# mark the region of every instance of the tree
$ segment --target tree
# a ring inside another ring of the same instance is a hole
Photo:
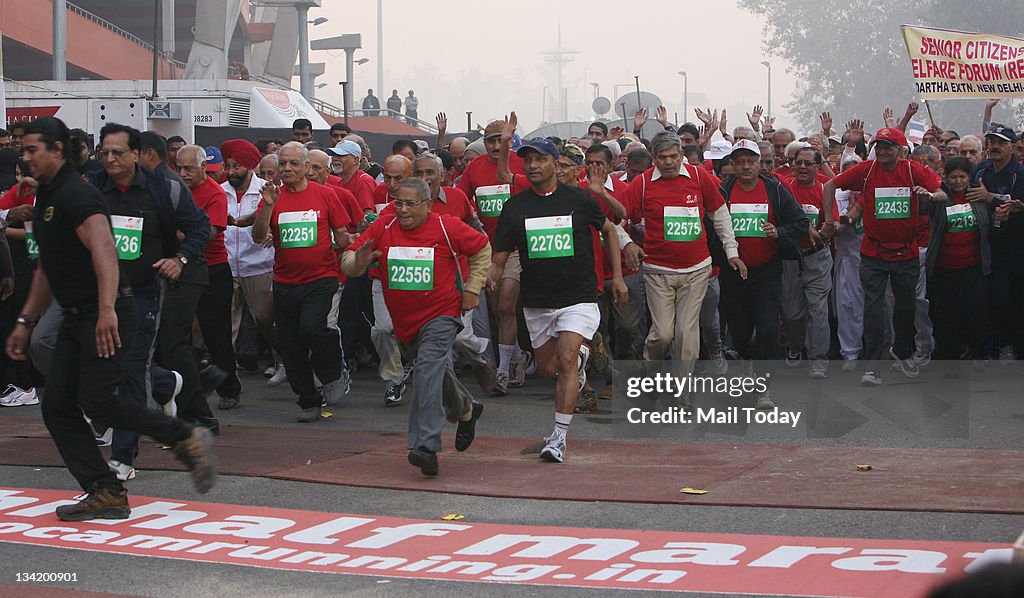
[[[881,127],[881,109],[887,105],[892,106],[898,118],[907,104],[915,99],[911,68],[899,26],[906,24],[1022,37],[1020,0],[986,0],[978,2],[950,2],[946,0],[866,0],[862,2],[824,4],[810,0],[739,0],[739,6],[764,18],[765,52],[787,60],[799,80],[795,100],[785,106],[809,131],[819,128],[818,115],[824,110],[830,111],[838,124],[854,117],[865,119],[869,128]],[[963,133],[979,129],[984,100],[943,102],[941,114],[935,112],[937,123],[944,128],[958,128]],[[1003,100],[993,119],[1008,124],[1014,120],[1010,105],[1015,104],[1017,125],[1024,121],[1024,102]],[[927,114],[922,105],[918,118]]]

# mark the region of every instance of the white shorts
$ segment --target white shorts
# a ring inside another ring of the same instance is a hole
[[[538,348],[562,332],[573,332],[579,334],[586,340],[592,339],[598,329],[600,322],[600,311],[597,303],[582,303],[555,309],[547,308],[523,308],[524,315],[533,348]]]

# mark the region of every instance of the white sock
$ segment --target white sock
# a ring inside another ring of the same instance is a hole
[[[515,347],[514,345],[509,345],[499,344],[499,366],[498,371],[507,377],[509,374],[509,370],[511,361]]]
[[[564,414],[555,412],[555,419],[554,434],[564,439],[566,435],[572,420],[574,414]]]

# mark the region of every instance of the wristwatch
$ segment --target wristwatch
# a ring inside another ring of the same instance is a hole
[[[189,260],[186,256],[178,254],[180,255],[176,255],[176,257],[181,263],[183,267],[188,265],[189,261]]]

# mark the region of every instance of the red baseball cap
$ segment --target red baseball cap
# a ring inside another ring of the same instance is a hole
[[[898,129],[892,128],[883,128],[876,133],[875,140],[876,142],[883,141],[899,146],[907,146],[907,140],[903,132]]]

